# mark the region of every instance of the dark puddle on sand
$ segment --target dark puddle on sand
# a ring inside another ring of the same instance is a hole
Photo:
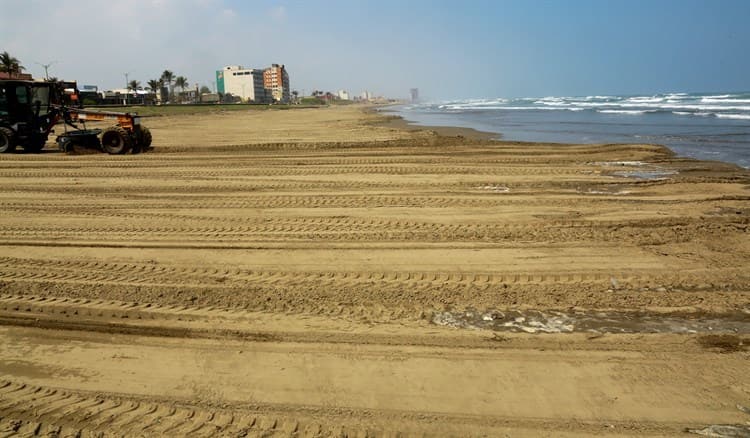
[[[705,316],[697,314],[680,315],[668,314],[654,314],[631,312],[604,312],[582,311],[569,312],[524,310],[492,311],[479,312],[475,310],[438,312],[433,315],[432,322],[438,325],[469,329],[483,329],[501,332],[532,333],[574,333],[578,332],[601,333],[721,333],[750,334],[750,309],[730,314]]]

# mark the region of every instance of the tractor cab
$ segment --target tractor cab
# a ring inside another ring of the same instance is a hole
[[[56,96],[56,84],[48,82],[40,82],[16,80],[1,80],[0,85],[0,129],[6,135],[0,135],[0,152],[11,152],[18,144],[28,151],[37,152],[43,148],[52,126],[54,117],[51,113],[51,104],[60,99]]]
[[[139,153],[150,149],[152,139],[150,131],[141,124],[141,118],[136,114],[82,109],[76,82],[46,82],[15,80],[0,80],[0,153],[14,151],[18,145],[28,152],[41,152],[53,128],[58,121],[63,121],[65,132],[57,136],[58,147],[63,151],[70,151],[75,146],[93,147],[110,154]],[[117,124],[104,129],[86,129],[85,125],[86,121],[103,121],[112,119]],[[82,130],[76,123],[84,124]],[[74,129],[68,131],[68,126]]]

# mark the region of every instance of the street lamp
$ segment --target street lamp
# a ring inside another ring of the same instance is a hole
[[[129,91],[129,75],[134,72],[130,71],[132,72],[128,72],[124,73],[126,85],[125,90],[126,92],[125,103],[126,107],[128,105]]]
[[[51,61],[51,62],[47,64],[43,64],[38,62],[34,62],[37,64],[43,67],[45,71],[45,79],[48,80],[49,80],[48,70],[50,66],[51,66],[58,62],[59,61]]]

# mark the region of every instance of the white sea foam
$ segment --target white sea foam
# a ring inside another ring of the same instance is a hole
[[[653,110],[613,110],[601,109],[596,111],[600,113],[615,114],[641,115],[647,113],[656,112]]]
[[[716,97],[705,97],[701,99],[701,103],[712,103],[717,104],[715,103],[722,104],[724,103],[729,104],[743,104],[750,103],[750,99],[736,99]]]
[[[716,114],[716,117],[720,118],[731,119],[746,120],[750,120],[750,114]]]
[[[724,106],[726,105],[707,105],[684,103],[686,104],[659,104],[645,103],[641,104],[627,103],[622,103],[620,104],[613,104],[613,106],[617,106],[625,108],[636,108],[640,107],[670,110],[685,110],[708,111],[723,111],[721,110],[730,111],[750,111],[750,106],[744,105]]]
[[[657,97],[654,96],[650,97],[633,97],[626,99],[626,102],[639,103],[656,103],[663,102],[665,98],[661,97]]]

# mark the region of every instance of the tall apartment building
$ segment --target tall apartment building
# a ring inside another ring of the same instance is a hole
[[[264,71],[257,69],[247,69],[238,65],[224,67],[222,70],[216,71],[216,76],[217,92],[224,94],[230,93],[235,96],[239,96],[243,102],[264,103],[269,102],[269,96],[267,96],[264,84]]]
[[[263,70],[263,84],[266,90],[266,94],[275,101],[285,103],[290,101],[290,93],[289,76],[284,66],[285,65],[272,64],[272,66]]]
[[[410,91],[410,95],[411,101],[412,103],[416,103],[419,102],[419,92],[418,88],[411,88]]]

